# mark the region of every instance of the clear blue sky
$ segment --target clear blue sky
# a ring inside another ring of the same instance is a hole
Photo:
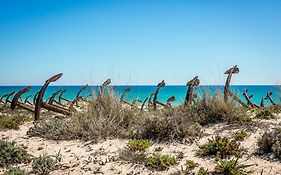
[[[226,69],[235,64],[239,65],[241,72],[234,79],[234,84],[277,84],[281,82],[281,0],[275,0],[122,0],[18,0],[0,0],[0,85],[35,85],[42,84],[46,78],[55,73],[63,72],[64,76],[57,84],[97,84],[108,78],[112,78],[115,84],[155,84],[165,78],[167,84],[184,84],[195,75],[199,75],[202,84],[223,84],[225,78],[223,74]]]

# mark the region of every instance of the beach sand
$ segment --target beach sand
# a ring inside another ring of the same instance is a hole
[[[77,140],[75,141],[57,141],[34,137],[28,137],[27,132],[33,124],[31,123],[26,123],[21,126],[19,130],[11,130],[0,133],[2,139],[6,139],[10,141],[14,141],[19,145],[23,146],[32,156],[37,157],[42,154],[55,155],[60,152],[62,156],[62,160],[56,168],[56,170],[51,172],[52,175],[65,174],[77,175],[82,174],[88,175],[93,174],[104,174],[108,175],[113,174],[156,174],[162,175],[175,173],[181,170],[187,160],[192,160],[200,165],[193,172],[198,172],[199,167],[203,167],[211,171],[215,168],[215,158],[212,157],[202,158],[195,155],[195,151],[197,150],[199,145],[206,143],[209,139],[216,135],[226,136],[231,137],[239,129],[250,129],[249,135],[241,143],[241,147],[247,152],[240,161],[245,164],[249,164],[254,165],[247,169],[253,170],[255,175],[260,175],[262,171],[266,175],[276,175],[281,174],[281,163],[270,155],[261,156],[256,155],[257,147],[257,140],[266,130],[278,126],[281,121],[281,115],[279,115],[278,119],[266,120],[252,120],[256,124],[250,128],[241,128],[241,126],[233,125],[228,125],[225,123],[221,123],[202,128],[207,135],[191,144],[183,144],[175,142],[169,143],[154,143],[153,146],[148,149],[148,154],[155,153],[154,149],[157,147],[161,147],[164,149],[158,153],[163,154],[167,154],[175,156],[182,154],[182,159],[179,160],[177,165],[172,166],[166,171],[157,171],[149,169],[143,165],[133,164],[118,160],[118,155],[120,151],[126,147],[128,140],[124,140],[118,139],[102,141],[99,143],[85,142]],[[30,173],[32,169],[31,163],[26,165],[20,165],[20,167]],[[4,169],[1,169],[0,173],[4,173]]]

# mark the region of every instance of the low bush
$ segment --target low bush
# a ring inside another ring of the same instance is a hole
[[[154,168],[152,169],[160,170],[160,171],[168,169],[169,167],[176,164],[177,162],[176,158],[173,157],[168,155],[154,155],[150,157],[149,157],[147,161],[147,166]]]
[[[10,112],[6,113],[8,114],[0,113],[0,130],[12,129],[17,130],[19,129],[20,125],[21,125],[26,121],[30,121],[31,119],[31,117],[24,113],[23,114],[19,113],[15,113],[14,111]]]
[[[257,115],[256,113],[256,118],[265,119],[271,119],[275,118],[275,117],[272,111],[268,109],[264,108],[266,109],[262,109],[258,110]]]
[[[197,173],[196,175],[206,175],[210,174],[208,171],[208,169],[206,169],[202,167],[201,167]]]
[[[4,174],[2,175],[26,175],[25,171],[21,169],[18,167],[12,167],[8,169],[4,172]]]
[[[192,170],[196,168],[199,164],[195,162],[192,160],[186,160],[186,165],[187,169]]]
[[[224,158],[229,156],[232,155],[238,155],[242,152],[241,151],[239,148],[239,143],[234,140],[231,140],[225,137],[216,136],[215,138],[211,139],[209,139],[207,143],[202,145],[201,145],[199,150],[197,150],[196,154],[202,156],[214,155],[220,158]]]
[[[61,156],[60,154],[56,155],[57,156],[52,156],[44,154],[36,158],[34,158],[32,165],[33,173],[40,175],[47,175],[52,171],[54,170],[58,162],[60,162]]]
[[[248,135],[246,131],[243,130],[235,132],[235,140],[241,141],[245,139],[246,136],[247,138],[247,134]]]
[[[258,143],[259,151],[263,153],[273,153],[277,158],[281,159],[281,143],[280,145],[281,137],[281,128],[276,128],[272,130],[272,131],[264,133],[260,139],[259,138]]]
[[[238,159],[233,159],[231,160],[220,160],[215,168],[215,172],[214,174],[232,175],[247,175],[251,173],[251,171],[246,171],[246,169],[253,165],[245,165],[238,162]]]
[[[137,139],[133,139],[135,140],[130,140],[127,145],[128,149],[132,150],[133,151],[144,151],[152,145],[152,144],[149,140]]]
[[[31,160],[30,156],[25,149],[15,145],[15,142],[11,142],[3,140],[0,140],[0,167],[5,167],[17,164],[29,162]]]

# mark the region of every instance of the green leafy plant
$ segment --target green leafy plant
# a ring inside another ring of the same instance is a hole
[[[248,135],[246,131],[242,130],[241,131],[237,131],[235,134],[235,140],[239,140],[240,141],[244,140],[245,136],[246,138],[247,136]]]
[[[202,167],[201,167],[197,173],[196,175],[208,175],[209,174],[208,169],[206,169]]]
[[[275,117],[272,111],[268,109],[264,108],[266,109],[261,109],[257,112],[256,116],[257,118],[266,119],[273,119]]]
[[[187,169],[192,170],[196,168],[199,164],[195,162],[192,160],[186,160],[186,165]]]
[[[149,140],[137,139],[133,139],[135,140],[130,140],[127,145],[128,148],[133,151],[144,151],[152,145],[152,144]]]
[[[147,166],[151,167],[155,169],[160,170],[160,171],[165,170],[169,168],[169,166],[176,164],[177,162],[176,158],[173,157],[168,155],[154,155],[150,157],[149,157],[147,161]]]
[[[61,156],[59,152],[56,156],[52,156],[44,154],[39,156],[40,157],[34,158],[32,165],[32,168],[34,173],[40,175],[48,175],[50,172],[54,170],[58,162],[60,162],[61,158]]]
[[[248,165],[240,164],[238,161],[238,157],[237,159],[227,160],[220,160],[215,168],[215,172],[216,174],[231,175],[246,175],[251,173],[251,171],[246,171],[245,169],[253,165]]]
[[[15,142],[11,142],[3,140],[0,140],[0,167],[5,167],[21,163],[25,163],[30,161],[30,156],[25,149],[15,145]]]
[[[200,146],[200,149],[195,153],[198,155],[205,156],[210,155],[214,155],[220,158],[224,158],[231,155],[238,155],[242,152],[241,151],[239,148],[239,143],[234,140],[229,140],[228,138],[224,137],[216,136],[215,138],[211,139],[209,139],[207,143]]]
[[[25,121],[29,121],[30,119],[30,117],[19,115],[21,114],[16,114],[12,112],[10,115],[9,113],[6,115],[0,116],[0,130],[12,129],[17,130],[19,129],[20,125],[24,123]]]
[[[4,175],[25,175],[26,174],[24,170],[22,170],[18,167],[12,167],[8,169],[4,172]]]

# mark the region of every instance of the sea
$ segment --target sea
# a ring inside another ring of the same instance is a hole
[[[280,86],[270,85],[232,85],[230,88],[233,93],[234,93],[244,101],[246,101],[243,95],[243,90],[247,89],[249,95],[253,95],[252,100],[255,104],[259,105],[263,97],[265,97],[267,92],[273,92],[272,98],[276,103],[280,103],[281,95],[281,90]],[[143,100],[148,97],[155,91],[157,87],[148,85],[142,86],[141,85],[135,86],[123,86],[116,86],[115,91],[116,96],[120,96],[122,94],[123,90],[129,87],[131,88],[131,91],[125,95],[125,101],[131,102],[137,99]],[[171,96],[175,96],[176,100],[171,104],[175,106],[182,104],[184,101],[186,93],[188,87],[179,85],[168,85],[160,89],[158,97],[159,101],[164,102]],[[68,90],[65,92],[63,97],[70,100],[74,99],[77,93],[81,88],[83,86],[49,86],[44,96],[44,100],[46,100],[56,91],[62,89]],[[203,94],[214,95],[217,93],[223,93],[224,86],[219,85],[205,86],[204,85],[197,87],[196,92],[199,99]],[[0,97],[5,94],[9,93],[13,91],[18,91],[24,88],[26,86],[0,86]],[[41,86],[33,86],[31,90],[22,96],[24,100],[27,96],[32,95],[29,101],[32,102],[33,96],[40,90]],[[86,97],[93,93],[97,92],[98,86],[89,86],[81,95]],[[270,105],[270,101],[266,100],[264,105]]]

